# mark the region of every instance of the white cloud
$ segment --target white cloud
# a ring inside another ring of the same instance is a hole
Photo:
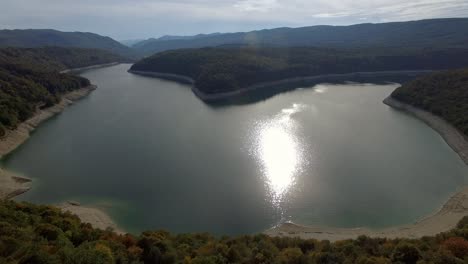
[[[233,6],[241,11],[245,11],[266,12],[270,11],[278,7],[278,1],[276,0],[243,0],[236,2]]]
[[[368,22],[377,22],[411,20],[441,17],[468,17],[468,0],[302,0],[78,0],[0,0],[2,11],[0,18],[0,28],[54,28],[62,30],[90,31],[118,38],[131,38],[156,36],[166,34],[189,34],[234,31],[243,31],[284,26],[304,26],[318,24],[329,24],[338,25]]]

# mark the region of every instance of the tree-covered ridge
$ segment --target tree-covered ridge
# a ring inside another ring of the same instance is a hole
[[[118,54],[127,57],[132,58],[135,56],[133,50],[111,38],[88,32],[65,32],[49,29],[28,29],[22,30],[16,29],[14,30],[0,30],[0,47],[36,48],[38,47],[51,46],[74,48],[99,49]]]
[[[361,237],[355,240],[345,240],[332,243],[328,241],[306,240],[294,238],[269,237],[265,235],[249,235],[234,237],[215,237],[209,234],[173,234],[163,231],[147,231],[137,235],[119,235],[110,230],[96,230],[89,224],[81,223],[76,216],[62,212],[57,208],[10,201],[0,201],[0,263],[84,263],[196,263],[292,263],[296,264],[335,263],[431,263],[438,264],[465,263],[468,259],[468,218],[464,218],[455,230],[432,237],[424,237],[420,239],[393,239]]]
[[[423,109],[441,117],[456,127],[466,135],[468,136],[468,69],[445,71],[431,74],[414,80],[397,89],[392,93],[392,97],[409,104]]]
[[[94,49],[72,48],[55,47],[49,46],[50,47],[32,48],[4,48],[0,49],[0,64],[20,64],[28,68],[34,68],[40,70],[58,71],[70,68],[76,68],[99,64],[103,64],[113,62],[127,62],[128,59],[110,52],[104,50]]]
[[[67,92],[75,90],[90,85],[90,81],[82,77],[59,73],[60,70],[70,68],[87,66],[104,63],[119,61],[122,57],[104,51],[71,48],[46,47],[44,48],[28,48],[24,49],[12,48],[0,49],[0,137],[4,135],[6,128],[15,128],[18,124],[32,116],[38,107],[49,107],[60,101],[61,95]]]
[[[447,18],[445,19],[432,19],[415,21],[383,23],[373,24],[369,23],[346,26],[328,26],[324,25],[295,28],[284,28],[267,29],[248,32],[213,34],[203,35],[181,38],[152,39],[144,41],[133,47],[137,52],[145,56],[168,50],[191,48],[214,47],[222,45],[246,45],[260,47],[272,46],[281,47],[299,47],[303,46],[333,48],[361,48],[384,47],[405,48],[409,47],[416,48],[434,48],[443,49],[457,47],[466,47],[468,40],[468,18]]]
[[[302,47],[298,48],[260,48],[238,47],[219,47],[217,48],[187,49],[163,52],[144,59],[133,65],[130,70],[168,73],[189,76],[195,80],[195,86],[204,93],[213,94],[238,90],[253,85],[265,82],[270,82],[290,78],[328,74],[336,74],[369,71],[387,71],[447,69],[468,66],[468,49],[450,49],[444,50],[422,49],[395,49],[391,48],[357,49],[333,49]]]

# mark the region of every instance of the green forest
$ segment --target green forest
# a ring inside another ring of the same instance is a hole
[[[443,50],[402,48],[395,49],[391,48],[347,49],[333,49],[306,47],[298,48],[258,48],[231,46],[214,48],[188,49],[162,52],[142,60],[133,65],[131,70],[156,72],[176,74],[188,76],[195,80],[195,86],[204,93],[213,94],[238,90],[258,83],[275,81],[295,77],[372,71],[426,70],[460,68],[458,67],[468,66],[468,49],[447,49]]]
[[[404,102],[415,106],[421,108],[441,117],[456,127],[466,135],[468,136],[468,69],[457,70],[438,72],[416,79],[405,84],[392,93],[392,97]]]
[[[105,51],[73,48],[43,47],[45,48],[8,48],[0,49],[0,137],[4,135],[7,128],[14,128],[21,122],[31,117],[38,107],[46,108],[60,101],[61,94],[83,87],[91,85],[88,79],[68,74],[62,74],[58,72],[68,68],[82,67],[97,64],[113,62],[122,60],[122,57]]]
[[[174,234],[164,231],[147,231],[137,235],[116,233],[111,230],[96,230],[89,224],[81,223],[78,217],[51,206],[35,205],[23,202],[7,201],[0,201],[0,263],[62,263],[85,264],[116,263],[191,263],[196,264],[249,263],[290,263],[295,264],[318,263],[322,264],[333,263],[352,263],[365,264],[378,263],[459,264],[468,262],[468,217],[463,218],[454,230],[431,237],[424,237],[420,239],[390,239],[361,236],[354,240],[346,240],[335,242],[312,240],[305,240],[297,238],[270,237],[262,234],[232,237],[224,236],[216,237],[207,233],[191,234]]]

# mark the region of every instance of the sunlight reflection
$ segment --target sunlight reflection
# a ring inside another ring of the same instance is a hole
[[[269,189],[273,205],[280,209],[280,204],[283,200],[285,195],[294,183],[296,176],[303,166],[304,158],[304,151],[299,141],[297,130],[298,125],[293,115],[304,110],[306,106],[301,104],[293,104],[292,107],[283,109],[274,117],[265,121],[260,122],[255,130],[254,154],[261,165],[263,175],[265,176],[266,184]]]

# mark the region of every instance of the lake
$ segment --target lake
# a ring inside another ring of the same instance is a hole
[[[212,232],[216,234],[238,234],[259,232],[285,221],[292,221],[299,224],[350,227],[366,226],[375,228],[410,223],[436,210],[461,186],[467,182],[468,169],[438,134],[422,122],[404,113],[392,109],[381,102],[399,85],[349,84],[322,84],[279,94],[266,100],[251,104],[213,107],[201,102],[186,85],[127,73],[129,63],[87,71],[81,74],[99,86],[97,90],[42,125],[29,140],[1,162],[4,167],[33,179],[33,189],[16,199],[40,203],[58,203],[70,199],[105,209],[125,231],[136,232],[149,229],[166,229],[173,232]]]

